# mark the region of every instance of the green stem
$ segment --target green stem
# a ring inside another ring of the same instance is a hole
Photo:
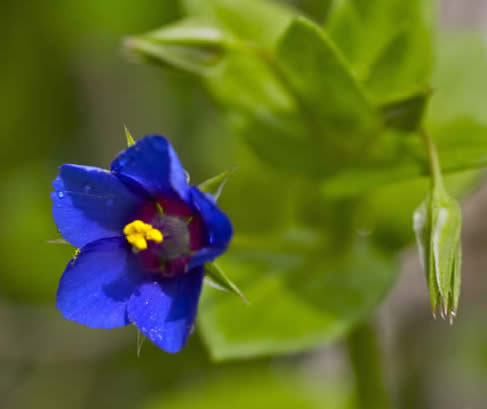
[[[384,383],[384,378],[382,368],[382,363],[380,357],[380,351],[377,340],[375,326],[369,322],[365,322],[350,333],[347,339],[347,348],[351,367],[353,371],[355,379],[357,402],[357,407],[361,409],[391,409],[391,404]]]
[[[420,133],[426,148],[429,164],[430,170],[430,174],[432,181],[433,186],[437,186],[441,187],[443,185],[440,165],[438,155],[432,136],[424,129],[420,129]]]

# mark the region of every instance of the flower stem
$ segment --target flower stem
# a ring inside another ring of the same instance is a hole
[[[430,174],[433,186],[443,187],[441,186],[443,185],[440,165],[437,151],[431,134],[427,132],[424,128],[421,128],[419,132],[420,132],[422,138],[425,145],[429,163],[430,170]]]
[[[354,373],[357,405],[360,409],[391,409],[390,400],[385,387],[379,348],[377,341],[375,326],[370,322],[364,322],[350,333],[346,342],[350,365]]]

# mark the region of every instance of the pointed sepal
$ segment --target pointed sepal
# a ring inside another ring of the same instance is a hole
[[[198,188],[203,192],[211,194],[217,201],[224,186],[235,169],[230,169],[223,172],[218,175],[207,180],[198,185]]]
[[[136,351],[137,357],[140,357],[141,351],[143,346],[146,339],[146,336],[140,332],[138,328],[136,328]]]
[[[233,293],[240,297],[248,305],[248,301],[242,292],[227,276],[223,270],[219,265],[214,262],[210,262],[205,264],[204,268],[205,276],[205,283],[217,289]]]
[[[135,145],[135,140],[126,126],[124,124],[124,129],[127,142],[127,146],[129,147]]]

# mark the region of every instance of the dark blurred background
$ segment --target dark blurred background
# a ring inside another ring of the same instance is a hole
[[[171,357],[147,343],[137,359],[134,328],[107,331],[90,330],[63,320],[54,307],[57,282],[73,250],[68,246],[47,242],[59,238],[50,211],[49,187],[61,163],[76,163],[106,167],[117,152],[125,148],[124,123],[136,138],[152,132],[169,136],[196,183],[234,164],[231,155],[221,153],[241,149],[240,142],[228,131],[211,102],[196,79],[188,75],[129,62],[119,49],[123,37],[150,30],[182,16],[176,0],[102,1],[65,2],[61,0],[21,2],[2,0],[0,7],[0,25],[2,56],[0,67],[0,189],[2,196],[0,203],[0,408],[7,408],[229,408],[352,408],[350,372],[340,344],[296,356],[231,363],[211,363],[196,333],[183,353]],[[453,327],[432,320],[429,311],[427,293],[415,252],[405,253],[403,274],[377,315],[388,386],[401,408],[483,409],[487,407],[487,368],[486,285],[487,189],[484,185],[465,204],[465,253],[464,284],[460,317]],[[479,28],[487,27],[487,1],[453,0],[441,2],[441,25],[445,28]],[[327,2],[310,0],[287,1],[317,19],[323,19]]]

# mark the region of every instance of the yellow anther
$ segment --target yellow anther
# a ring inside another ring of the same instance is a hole
[[[155,242],[159,243],[163,241],[163,237],[162,233],[158,230],[157,229],[153,229],[149,231],[148,231],[146,235],[146,239],[149,240],[155,241]]]
[[[71,263],[73,266],[76,261],[78,257],[81,252],[81,250],[80,249],[76,249],[72,258]]]
[[[148,246],[147,241],[153,241],[160,244],[163,240],[163,234],[159,230],[152,227],[152,225],[143,222],[139,220],[136,220],[126,225],[123,231],[126,236],[127,241],[136,249],[140,251],[146,250]]]

